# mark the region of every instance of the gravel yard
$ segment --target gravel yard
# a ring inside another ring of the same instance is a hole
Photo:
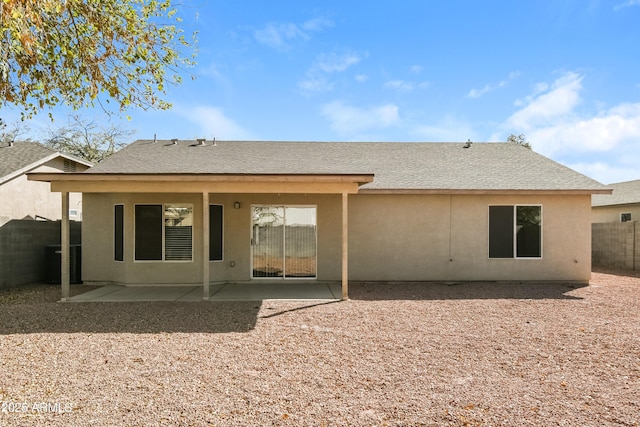
[[[594,273],[590,286],[487,283],[443,284],[363,284],[351,286],[351,301],[323,303],[261,302],[129,303],[56,303],[61,291],[55,286],[33,286],[0,294],[0,403],[0,425],[101,426],[191,425],[240,426],[517,426],[640,426],[640,277]],[[72,285],[75,293],[88,288]]]

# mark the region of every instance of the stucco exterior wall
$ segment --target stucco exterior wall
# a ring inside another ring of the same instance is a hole
[[[424,196],[414,195],[357,195],[350,204],[350,280],[396,280],[403,281],[426,280],[461,281],[470,280],[564,280],[589,281],[591,267],[590,196],[533,196],[445,195]],[[517,204],[542,204],[542,259],[489,259],[488,254],[488,206],[493,205],[512,205]]]
[[[631,213],[631,220],[636,221],[640,220],[640,203],[633,204],[612,206],[592,207],[592,223],[621,223],[621,213]]]
[[[109,282],[135,284],[153,283],[157,284],[202,283],[202,235],[196,231],[202,229],[202,196],[197,194],[98,194],[84,193],[83,246],[83,280],[90,282]],[[341,200],[339,195],[245,195],[210,194],[209,203],[223,205],[224,213],[224,256],[223,261],[210,261],[210,281],[245,281],[251,279],[251,205],[269,204],[317,206],[318,250],[317,277],[321,280],[338,280],[340,276],[341,260]],[[134,261],[134,205],[146,203],[193,203],[194,213],[193,262]],[[124,224],[124,262],[113,261],[114,245],[113,209],[115,204],[124,204],[125,219]],[[239,210],[234,208],[235,201],[241,203]]]
[[[61,194],[50,191],[50,184],[45,182],[28,181],[26,174],[22,174],[0,186],[0,226],[12,219],[33,219],[37,216],[52,220],[58,220],[62,218],[61,211]],[[28,172],[62,172],[64,167],[63,158],[56,158],[39,167]],[[82,195],[78,193],[70,193],[70,210],[74,210],[78,213],[70,218],[73,220],[82,220]],[[85,170],[87,166],[77,165],[78,171]]]
[[[359,195],[349,196],[349,279],[358,281],[499,280],[568,280],[585,282],[589,280],[591,268],[591,196],[403,195]],[[109,282],[133,284],[201,283],[202,277],[202,213],[202,196],[198,194],[85,194],[83,226],[83,280],[87,282]],[[263,204],[284,205],[317,205],[318,253],[317,280],[339,280],[341,276],[341,195],[209,194],[210,203],[224,205],[224,260],[210,263],[211,281],[240,281],[251,280],[251,206]],[[141,262],[133,260],[134,205],[138,203],[191,203],[194,207],[194,257],[192,262]],[[542,259],[488,259],[488,205],[538,204],[542,205]],[[125,235],[124,262],[113,261],[113,204],[124,204],[125,219],[124,228]],[[234,202],[240,202],[240,209],[234,209]]]

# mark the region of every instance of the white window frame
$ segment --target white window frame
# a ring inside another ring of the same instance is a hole
[[[544,234],[543,229],[544,225],[543,216],[544,218],[543,208],[543,204],[490,204],[487,208],[487,256],[489,260],[507,260],[511,259],[524,260],[539,260],[543,259],[544,241]],[[490,250],[490,236],[489,232],[490,226],[490,208],[496,206],[508,206],[513,207],[513,256],[509,258],[503,258],[491,257],[489,256]],[[529,206],[540,207],[540,257],[517,257],[517,207],[526,207]]]

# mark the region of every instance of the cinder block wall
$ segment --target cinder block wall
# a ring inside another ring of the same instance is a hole
[[[46,275],[45,256],[45,246],[61,244],[61,221],[55,221],[50,222],[27,220],[12,220],[0,227],[0,288],[5,288],[43,281]],[[71,244],[81,244],[81,222],[70,221],[70,238]]]
[[[640,269],[640,226],[637,221],[632,222],[618,223],[596,223],[592,224],[592,264],[596,266],[604,266],[632,270],[636,270]]]

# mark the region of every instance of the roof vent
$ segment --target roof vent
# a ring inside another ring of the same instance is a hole
[[[205,145],[206,138],[198,138],[197,141],[199,146],[205,146],[206,144]]]
[[[468,140],[463,147],[464,148],[466,149],[471,147],[472,143],[472,142],[469,138]]]
[[[217,146],[216,142],[216,138],[214,137],[213,136],[212,141],[213,141],[212,146]]]
[[[13,147],[14,142],[13,140],[9,140],[8,143],[8,147]]]
[[[173,138],[171,139],[172,145],[177,145],[178,138],[177,140],[177,138]]]

